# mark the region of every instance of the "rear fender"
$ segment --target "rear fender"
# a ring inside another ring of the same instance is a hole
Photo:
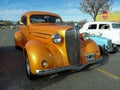
[[[19,31],[16,31],[14,35],[14,37],[15,45],[20,47],[23,48],[25,44],[25,38],[23,34]]]

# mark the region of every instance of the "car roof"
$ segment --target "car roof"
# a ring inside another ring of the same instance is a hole
[[[26,15],[30,15],[37,14],[46,15],[50,15],[60,17],[59,15],[54,13],[41,11],[30,11],[25,13],[21,16]]]
[[[112,22],[104,21],[99,22],[101,21],[98,22],[97,21],[93,22],[88,22],[84,24],[107,24],[116,23],[120,24],[120,23],[116,22]]]

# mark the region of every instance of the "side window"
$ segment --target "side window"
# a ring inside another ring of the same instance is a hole
[[[92,24],[90,25],[89,25],[88,29],[97,29],[97,24]]]
[[[99,27],[99,29],[109,29],[111,27],[107,24],[100,24]]]
[[[28,17],[24,16],[21,18],[21,22],[25,25],[27,25],[27,18]]]

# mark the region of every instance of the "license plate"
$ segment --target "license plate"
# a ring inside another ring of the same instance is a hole
[[[94,54],[87,54],[86,56],[85,54],[85,58],[88,62],[90,60],[94,60]]]

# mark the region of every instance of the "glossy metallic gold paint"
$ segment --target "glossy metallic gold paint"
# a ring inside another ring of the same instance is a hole
[[[27,25],[20,25],[19,27],[19,31],[15,32],[14,38],[16,46],[19,46],[25,50],[28,56],[30,64],[30,69],[33,74],[36,74],[35,70],[44,70],[52,68],[68,66],[70,65],[69,62],[67,55],[66,47],[65,34],[66,30],[70,28],[72,28],[72,26],[57,25],[57,24],[48,23],[42,24],[44,23],[38,24],[31,24],[29,19],[31,14],[39,14],[52,15],[58,17],[62,20],[60,16],[56,14],[45,12],[28,12],[22,15],[23,16],[27,16]],[[97,59],[101,56],[99,48],[95,43],[91,40],[84,41],[82,36],[80,36],[80,64],[84,64],[88,61],[85,60],[85,55],[91,53],[95,53],[95,59]],[[57,33],[61,35],[62,37],[62,42],[58,44],[53,43],[52,39],[52,35],[54,34]],[[41,62],[44,60],[46,60],[47,64],[45,67],[42,67]],[[21,20],[20,21],[21,23]]]

